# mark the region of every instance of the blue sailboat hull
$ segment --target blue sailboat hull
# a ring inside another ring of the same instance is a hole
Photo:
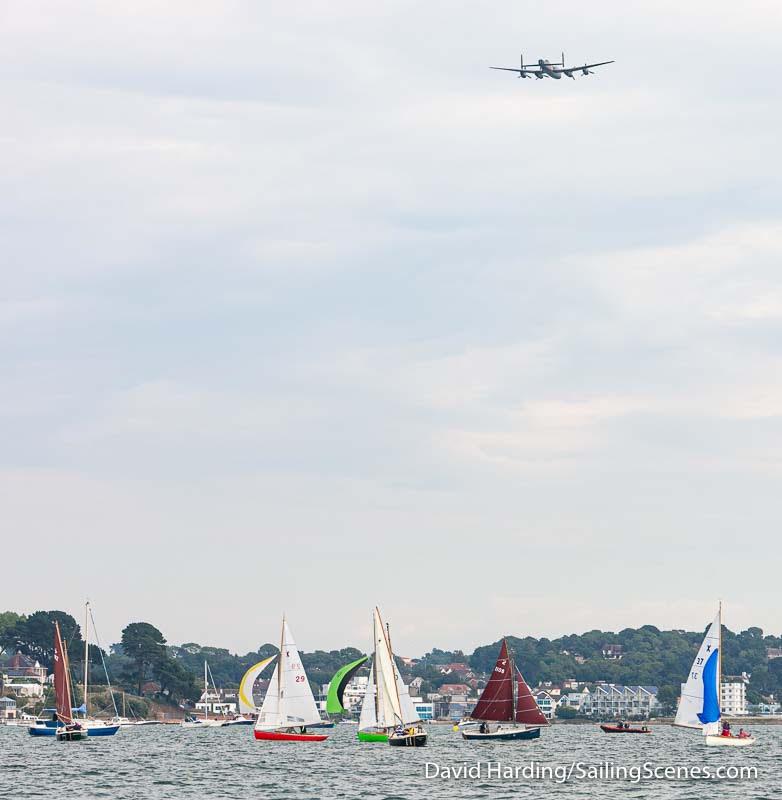
[[[28,727],[28,733],[33,736],[41,736],[54,737],[59,726],[47,723],[46,725],[37,725]],[[109,725],[105,726],[87,728],[88,737],[103,736],[113,736],[119,731],[120,725]]]

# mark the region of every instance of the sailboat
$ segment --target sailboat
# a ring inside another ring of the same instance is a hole
[[[539,738],[541,727],[549,724],[536,702],[521,673],[516,666],[505,639],[504,639],[493,671],[468,721],[460,725],[463,739],[488,741],[507,740],[525,740]]]
[[[204,693],[203,697],[204,703],[204,717],[197,717],[193,715],[187,717],[180,723],[181,727],[188,729],[220,727],[224,726],[225,720],[213,719],[209,719],[209,672],[208,663],[205,659],[204,664]],[[215,686],[215,694],[218,694]]]
[[[364,742],[385,742],[397,746],[422,746],[426,744],[427,734],[413,705],[408,690],[397,670],[392,651],[389,632],[383,625],[379,610],[375,608],[373,618],[374,640],[374,656],[366,691],[362,704],[359,722],[358,739]]]
[[[84,718],[80,720],[82,724],[88,731],[90,736],[110,736],[116,734],[120,727],[119,723],[89,718],[88,682],[89,676],[90,624],[91,619],[94,627],[94,620],[92,616],[89,600],[85,605],[84,645],[85,643],[84,658],[83,691],[83,704],[78,710],[83,713]],[[114,706],[115,718],[117,715],[116,703]],[[114,696],[111,692],[112,702],[114,702]],[[106,670],[106,677],[108,683],[108,674]],[[109,691],[111,687],[109,682]]]
[[[283,616],[279,658],[255,725],[254,736],[256,740],[281,741],[322,741],[328,738],[326,734],[315,734],[307,732],[307,727],[317,725],[321,720],[307,676],[302,664],[297,647],[285,618]]]
[[[674,723],[675,726],[702,730],[706,744],[710,746],[747,746],[753,744],[755,739],[749,736],[745,737],[731,736],[729,730],[724,734],[720,733],[721,710],[720,703],[722,638],[722,606],[720,602],[718,614],[707,630],[704,639],[693,663],[686,683],[682,684],[681,696]]]
[[[62,640],[58,622],[55,621],[54,664],[54,682],[56,701],[56,716],[59,724],[56,728],[55,735],[58,741],[77,741],[88,738],[88,730],[72,717],[72,692],[70,670],[66,647]]]

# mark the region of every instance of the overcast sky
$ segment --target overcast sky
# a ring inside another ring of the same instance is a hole
[[[703,629],[722,596],[728,626],[781,634],[780,524],[782,464],[782,169],[779,152],[782,13],[778,2],[509,2],[88,2],[5,0],[0,6],[0,520],[3,532],[2,606],[21,611],[59,607],[77,615],[89,594],[103,640],[116,641],[128,621],[151,621],[172,641],[220,645],[244,652],[277,637],[283,609],[302,648],[369,647],[372,605],[380,605],[400,654],[418,655],[433,646],[470,649],[506,633],[541,636],[642,625]],[[560,56],[571,62],[617,60],[587,79],[524,81],[486,67]]]

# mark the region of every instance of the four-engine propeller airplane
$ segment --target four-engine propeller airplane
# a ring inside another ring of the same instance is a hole
[[[522,53],[520,61],[520,68],[490,67],[491,69],[507,71],[518,73],[519,78],[535,77],[541,79],[548,77],[559,80],[564,75],[575,80],[575,73],[581,72],[585,76],[593,73],[592,68],[614,63],[614,61],[601,62],[579,66],[566,67],[564,53],[562,53],[562,62],[552,62],[540,58],[535,66],[525,66]]]

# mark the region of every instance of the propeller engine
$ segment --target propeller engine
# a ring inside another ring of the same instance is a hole
[[[593,74],[595,73],[587,68],[585,64],[584,66],[581,70],[584,76],[588,75]]]

